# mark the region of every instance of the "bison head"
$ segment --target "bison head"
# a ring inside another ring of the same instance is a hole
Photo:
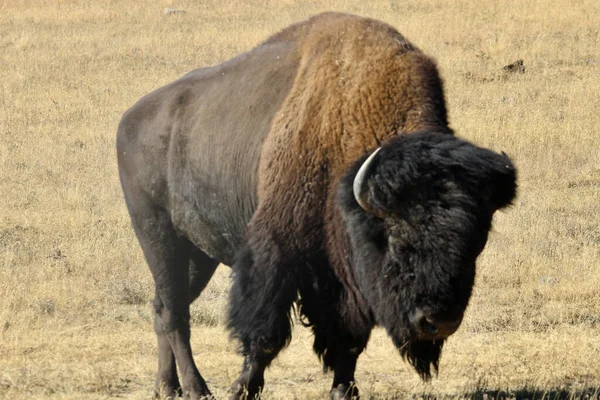
[[[430,379],[432,365],[436,371],[444,340],[458,328],[470,297],[474,280],[476,259],[485,246],[494,211],[509,205],[516,193],[516,171],[508,157],[473,145],[446,133],[423,132],[398,136],[384,143],[381,148],[356,162],[340,185],[338,200],[351,246],[353,272],[359,289],[364,296],[377,323],[385,328],[404,358],[410,362],[423,379]]]

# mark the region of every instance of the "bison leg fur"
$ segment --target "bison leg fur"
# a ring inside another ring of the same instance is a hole
[[[332,399],[358,399],[358,390],[355,384],[354,375],[358,357],[367,345],[372,327],[371,323],[347,311],[343,313],[343,308],[349,308],[342,301],[342,287],[330,283],[333,279],[317,275],[300,289],[300,312],[306,319],[305,326],[311,326],[315,338],[313,348],[322,361],[325,370],[334,370],[334,377],[330,395]],[[323,265],[312,269],[319,272],[327,271],[327,266]],[[353,326],[352,333],[348,329],[349,325]],[[348,320],[344,320],[341,316],[342,312]],[[350,310],[356,310],[352,306]]]
[[[212,277],[219,263],[220,262],[209,257],[203,252],[193,245],[190,252],[189,273],[189,304],[191,304],[202,292]]]
[[[264,371],[281,349],[287,345],[291,337],[290,310],[297,297],[297,281],[294,277],[295,266],[290,262],[283,261],[276,244],[264,244],[254,247],[249,245],[239,253],[233,267],[234,277],[230,295],[229,326],[233,337],[240,339],[242,353],[245,359],[241,374],[232,386],[233,394],[231,399],[247,398],[251,399],[259,397],[264,385]]]
[[[358,389],[355,384],[354,374],[359,353],[358,349],[354,348],[345,351],[339,350],[336,356],[335,364],[333,385],[330,394],[332,400],[342,400],[359,399],[359,394]]]
[[[329,335],[325,335],[317,329],[313,329],[315,336],[315,350],[320,354],[323,361],[325,370],[331,368],[334,372],[334,376],[330,396],[332,400],[347,400],[359,398],[359,392],[355,382],[355,371],[358,358],[360,354],[366,346],[370,332],[366,331],[364,336],[359,338],[351,335],[344,331],[342,324],[338,323],[335,327],[329,327]],[[335,316],[332,315],[329,317],[334,320]],[[326,348],[323,348],[323,343],[326,343]]]
[[[214,272],[217,262],[210,259],[195,249],[190,249],[191,245],[182,239],[177,239],[177,243],[172,247],[174,256],[170,261],[168,268],[158,268],[156,272],[152,267],[156,285],[155,314],[155,327],[159,349],[159,363],[157,385],[165,394],[178,393],[178,383],[175,365],[175,360],[179,368],[183,384],[181,390],[186,398],[197,399],[212,395],[197,368],[193,359],[190,342],[189,305],[200,293]],[[206,268],[200,272],[201,265]]]
[[[159,399],[163,398],[167,399],[173,397],[175,398],[181,395],[181,386],[177,375],[176,360],[167,336],[163,330],[161,321],[159,317],[155,314],[154,325],[155,332],[157,336],[158,352],[158,368],[155,391],[155,398]],[[154,301],[154,306],[155,310],[162,310],[163,306],[160,296],[156,293]]]
[[[174,398],[183,395],[177,374],[176,360],[167,335],[164,331],[160,317],[155,317],[155,331],[157,335],[159,360],[156,386],[155,393],[157,398]],[[191,304],[200,294],[212,277],[218,265],[218,261],[212,259],[195,247],[191,246],[189,257],[189,303]],[[154,304],[155,310],[162,310],[164,307],[158,293],[156,293]]]
[[[130,190],[126,195],[128,205],[136,204],[130,208],[133,226],[155,281],[155,330],[157,335],[159,359],[156,390],[158,396],[177,396],[179,392],[179,382],[176,371],[176,364],[179,368],[183,394],[190,399],[198,399],[212,395],[195,365],[190,344],[189,304],[193,299],[192,294],[197,296],[210,278],[217,264],[193,248],[187,239],[179,237],[173,228],[169,214],[163,209],[155,205],[145,197],[142,191]],[[199,273],[199,266],[195,263],[202,264],[204,271]],[[190,269],[192,269],[194,279],[190,280]]]

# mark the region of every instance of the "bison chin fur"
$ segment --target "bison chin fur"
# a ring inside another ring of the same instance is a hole
[[[410,364],[424,381],[429,381],[432,376],[432,367],[437,376],[438,370],[439,360],[444,342],[444,340],[430,341],[418,341],[402,339],[394,337],[393,342],[399,350],[402,358]]]

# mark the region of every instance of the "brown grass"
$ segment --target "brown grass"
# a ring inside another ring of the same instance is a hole
[[[365,354],[359,360],[357,377],[365,398],[444,397],[597,398],[600,385],[600,65],[598,19],[600,4],[596,0],[432,1],[361,1],[357,0],[269,1],[138,1],[5,0],[0,3],[0,329],[0,398],[106,399],[115,397],[143,399],[151,397],[157,353],[151,320],[152,281],[129,224],[117,176],[114,145],[116,127],[122,113],[142,95],[195,68],[215,64],[248,49],[278,29],[322,10],[343,10],[389,21],[437,61],[446,82],[451,123],[460,136],[513,156],[520,173],[520,194],[513,208],[496,216],[495,230],[480,261],[474,296],[461,329],[448,341],[438,378],[426,385],[404,364],[383,332],[376,331]],[[198,364],[218,398],[223,398],[241,363],[222,325],[229,281],[227,268],[223,267],[193,309],[193,344]],[[297,327],[292,345],[277,359],[267,376],[266,398],[325,398],[332,376],[322,374],[312,350],[308,331]],[[524,60],[525,74],[506,74],[501,67],[520,58]],[[164,7],[186,10],[185,14],[165,15]]]

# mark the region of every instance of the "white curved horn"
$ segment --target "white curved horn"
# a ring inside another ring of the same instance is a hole
[[[361,166],[354,179],[353,184],[353,190],[354,196],[357,202],[366,212],[379,216],[368,203],[368,198],[367,193],[368,189],[367,184],[370,171],[374,158],[381,148],[379,147],[367,158]]]

